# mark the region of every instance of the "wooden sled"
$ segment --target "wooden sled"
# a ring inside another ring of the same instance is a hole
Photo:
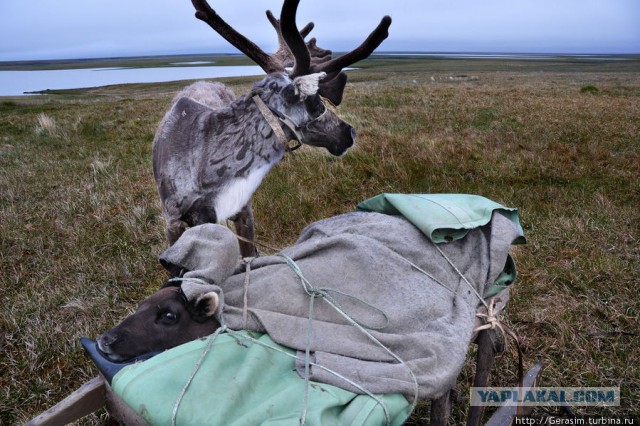
[[[58,404],[29,421],[26,426],[60,426],[68,424],[94,412],[104,407],[112,420],[127,426],[147,425],[147,423],[114,393],[110,385],[102,377],[98,376],[87,382]],[[489,375],[495,359],[496,354],[502,350],[495,331],[490,329],[479,332],[475,342],[478,346],[476,358],[476,370],[473,386],[479,387],[487,386]],[[450,392],[446,392],[443,396],[431,402],[431,425],[438,426],[448,425],[451,405],[451,397]],[[504,426],[511,424],[516,415],[516,407],[506,406],[499,408],[485,425]],[[540,374],[542,370],[542,364],[538,363],[524,377],[523,384],[524,390],[537,386]],[[467,426],[477,426],[481,424],[484,407],[473,406],[469,408]],[[527,414],[526,411],[520,414]]]
[[[29,421],[25,426],[62,426],[71,423],[104,407],[109,415],[110,419],[127,426],[136,426],[148,424],[140,417],[114,393],[111,387],[102,376],[97,376],[84,384],[66,398],[48,410]]]

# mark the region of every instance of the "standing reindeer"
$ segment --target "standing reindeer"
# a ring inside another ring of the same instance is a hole
[[[170,109],[161,122],[153,143],[153,170],[162,204],[169,244],[173,244],[188,226],[234,220],[238,234],[253,240],[253,220],[250,199],[266,174],[291,149],[289,141],[325,148],[335,156],[343,155],[355,142],[356,130],[324,105],[324,98],[337,105],[341,102],[347,78],[342,69],[369,56],[388,35],[391,19],[386,15],[377,27],[361,45],[352,51],[336,58],[331,58],[331,51],[317,48],[314,38],[305,44],[304,38],[313,28],[312,22],[300,31],[294,23],[299,0],[284,0],[279,21],[267,10],[267,16],[278,33],[280,47],[276,53],[269,55],[226,23],[204,0],[192,0],[197,18],[209,24],[216,32],[258,64],[268,74],[246,95],[238,98],[222,84],[197,82],[177,94]],[[256,254],[254,245],[240,243],[243,257]]]

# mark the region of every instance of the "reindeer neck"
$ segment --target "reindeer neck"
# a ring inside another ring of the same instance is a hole
[[[272,147],[274,152],[277,152],[283,155],[288,149],[288,141],[296,138],[295,136],[287,126],[282,125],[279,119],[269,110],[267,106],[263,102],[262,109],[258,103],[261,100],[255,100],[255,94],[251,93],[241,97],[231,105],[235,112],[236,117],[241,119],[246,124],[244,128],[244,133],[251,138],[256,138],[261,139],[264,146]]]

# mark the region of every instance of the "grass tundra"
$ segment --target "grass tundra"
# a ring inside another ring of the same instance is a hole
[[[362,63],[362,69],[350,72],[350,83],[339,113],[358,130],[358,145],[340,160],[305,147],[288,157],[267,176],[254,198],[258,239],[278,248],[293,242],[303,227],[313,221],[352,210],[357,202],[382,192],[473,193],[519,208],[528,243],[514,251],[519,273],[505,321],[520,335],[527,367],[542,359],[546,365],[541,384],[548,386],[621,386],[621,407],[575,409],[578,414],[635,416],[640,398],[640,226],[640,58],[629,57],[620,61],[518,61],[406,59],[375,58]],[[79,336],[93,337],[115,325],[166,278],[156,259],[165,246],[161,212],[151,170],[151,144],[155,130],[174,93],[187,82],[176,82],[54,92],[39,97],[0,98],[0,424],[20,424],[52,405],[96,374],[78,343]],[[511,345],[495,364],[492,384],[506,386],[516,383],[516,351]],[[453,425],[464,419],[473,364],[471,356],[457,383],[461,401],[453,407]],[[224,79],[238,94],[246,92],[255,78]],[[430,405],[421,403],[408,424],[424,424]],[[83,420],[82,424],[104,424],[107,415],[100,412]]]

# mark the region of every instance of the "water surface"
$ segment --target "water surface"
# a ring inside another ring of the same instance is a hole
[[[264,71],[258,66],[182,66],[178,67],[138,68],[101,68],[58,70],[15,71],[0,71],[0,96],[16,96],[31,92],[49,89],[53,90],[97,87],[116,84],[137,83],[147,83],[210,78],[257,75],[263,75]]]

